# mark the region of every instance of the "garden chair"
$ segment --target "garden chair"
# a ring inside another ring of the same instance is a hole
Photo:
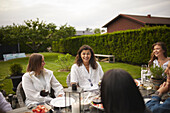
[[[66,82],[68,87],[71,87],[70,81],[71,79],[71,74],[70,72],[67,76]],[[77,86],[79,86],[79,83],[77,83]]]
[[[17,87],[16,93],[18,101],[20,107],[24,107],[25,106],[25,102],[26,98],[25,93],[22,86],[22,82],[20,82]]]
[[[70,72],[67,76],[66,82],[68,87],[71,87],[70,80],[71,75]]]

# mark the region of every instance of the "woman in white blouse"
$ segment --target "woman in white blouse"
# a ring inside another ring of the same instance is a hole
[[[46,101],[50,101],[52,98],[51,96],[50,98],[51,91],[51,87],[54,91],[54,95],[55,97],[62,96],[64,95],[63,88],[61,84],[59,82],[55,77],[53,74],[54,73],[50,70],[45,69],[44,66],[45,65],[44,56],[40,54],[36,53],[35,53],[30,56],[29,61],[27,68],[27,72],[23,75],[22,80],[22,85],[26,96],[26,100],[25,103],[28,107],[31,104],[35,104]]]
[[[103,76],[104,73],[100,64],[97,62],[96,61],[94,53],[91,47],[87,45],[82,45],[84,46],[81,46],[77,53],[76,60],[75,59],[75,64],[72,65],[71,70],[71,84],[78,84],[78,86],[83,88],[84,90],[85,91],[90,90],[94,90],[99,88],[98,85],[99,82]]]
[[[162,67],[164,69],[166,69],[168,65],[169,60],[167,56],[167,50],[166,46],[164,42],[156,42],[158,43],[154,43],[152,46],[153,53],[152,51],[151,55],[151,58],[149,62],[149,66],[153,65],[155,68],[155,66]]]

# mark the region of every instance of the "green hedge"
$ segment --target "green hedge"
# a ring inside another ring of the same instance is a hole
[[[145,64],[149,62],[151,52],[152,52],[151,48],[153,43],[160,41],[165,42],[167,46],[168,52],[168,56],[170,56],[170,28],[165,26],[158,26],[154,27],[147,27],[136,30],[129,30],[110,33],[99,35],[90,35],[74,37],[68,38],[64,40],[63,39],[58,41],[53,41],[52,46],[52,50],[55,52],[69,53],[75,56],[80,46],[84,44],[90,45],[93,49],[95,53],[106,54],[111,54],[115,55],[116,59],[116,61],[123,62],[131,63],[132,64],[136,64],[140,65],[145,63]]]

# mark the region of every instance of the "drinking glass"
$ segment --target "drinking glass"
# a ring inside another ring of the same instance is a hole
[[[151,74],[149,69],[147,65],[142,65],[141,68],[141,82],[144,88],[147,90],[146,95],[149,96],[149,90],[151,90],[153,85],[152,84],[150,80]]]
[[[151,89],[152,91],[153,85],[150,80],[147,81],[145,81],[145,84],[144,82],[143,87],[147,90],[146,95],[148,97],[149,97],[149,93]]]
[[[145,75],[147,72],[147,65],[141,65],[141,84],[144,84],[145,80]]]

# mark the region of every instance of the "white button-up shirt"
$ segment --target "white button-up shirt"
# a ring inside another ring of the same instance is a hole
[[[97,89],[99,88],[98,85],[99,82],[102,78],[104,73],[100,64],[97,62],[98,67],[96,68],[98,69],[94,69],[90,66],[92,65],[89,65],[89,73],[87,70],[85,66],[84,65],[83,63],[81,66],[76,65],[78,64],[73,64],[71,70],[71,82],[75,82],[79,84],[79,86],[83,88],[84,90],[84,91]]]

